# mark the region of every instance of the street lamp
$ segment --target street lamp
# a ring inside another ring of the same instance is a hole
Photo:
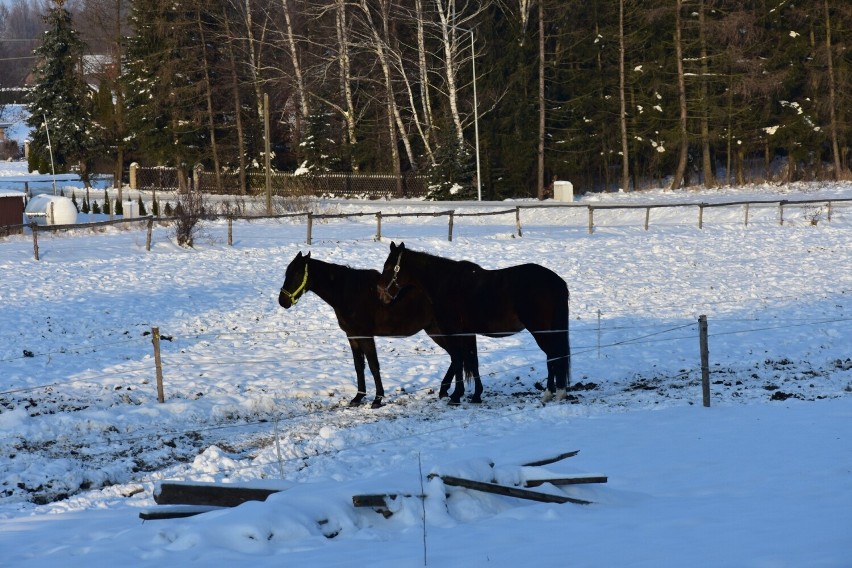
[[[478,200],[482,201],[479,143],[478,112],[477,90],[476,83],[475,50],[473,29],[466,29],[452,25],[448,26],[463,32],[468,32],[470,35],[471,43],[472,65],[473,92],[474,112],[475,140],[476,169],[477,183],[477,192]]]

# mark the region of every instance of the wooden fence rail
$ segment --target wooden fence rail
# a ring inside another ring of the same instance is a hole
[[[852,198],[832,198],[826,199],[737,201],[713,203],[673,203],[630,205],[607,204],[601,205],[563,203],[527,205],[519,205],[513,208],[493,211],[465,212],[453,209],[440,211],[387,213],[380,211],[367,211],[333,214],[317,214],[308,211],[270,215],[205,214],[201,218],[205,220],[228,219],[228,244],[233,246],[233,220],[250,221],[304,217],[307,225],[306,244],[312,245],[313,220],[319,220],[370,217],[376,217],[376,240],[382,239],[382,221],[389,218],[422,217],[448,217],[448,241],[452,241],[455,218],[493,216],[514,214],[514,227],[518,237],[522,237],[521,211],[545,208],[579,208],[588,210],[588,234],[594,233],[594,215],[596,211],[635,210],[645,210],[644,230],[649,230],[650,210],[690,207],[698,207],[698,228],[703,230],[704,222],[703,217],[704,209],[738,206],[744,206],[744,225],[748,226],[751,206],[777,205],[779,212],[779,224],[783,226],[785,209],[792,207],[806,207],[819,204],[827,205],[826,221],[831,222],[835,204],[846,205],[852,202]],[[146,223],[147,229],[146,249],[150,251],[153,223],[165,224],[175,222],[175,217],[155,217],[150,216],[64,225],[37,225],[36,223],[0,226],[0,237],[21,232],[25,228],[29,228],[33,234],[35,260],[39,259],[38,233],[86,229],[137,223]]]

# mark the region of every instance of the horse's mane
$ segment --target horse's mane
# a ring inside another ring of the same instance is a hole
[[[459,267],[482,268],[477,264],[467,260],[456,260],[435,255],[424,251],[408,249],[407,248],[403,250],[408,253],[413,253],[415,257],[419,256],[426,257],[426,260],[444,264],[455,267]]]
[[[372,273],[379,274],[375,269],[362,268],[358,268],[345,264],[340,264],[313,258],[309,260],[320,264],[328,268],[328,269],[340,272],[365,273]]]

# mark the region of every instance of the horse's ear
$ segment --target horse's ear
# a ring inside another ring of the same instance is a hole
[[[404,250],[405,248],[404,242],[401,242],[398,248],[401,250]]]
[[[302,257],[302,253],[303,252],[299,251],[296,257],[297,259]]]
[[[394,241],[391,241],[390,246],[390,251],[393,252],[397,249],[396,245]]]
[[[309,251],[305,256],[306,259],[310,259],[311,257],[311,252]]]

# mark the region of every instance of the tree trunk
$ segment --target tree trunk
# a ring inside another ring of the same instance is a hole
[[[842,173],[842,167],[841,156],[839,148],[836,112],[836,85],[833,65],[831,23],[828,0],[824,0],[825,23],[826,29],[826,49],[828,84],[829,106],[829,129],[834,167],[834,179],[839,180]]]
[[[344,0],[335,0],[336,10],[336,16],[335,20],[337,41],[338,41],[340,80],[341,92],[345,106],[344,118],[347,130],[347,143],[350,150],[357,144],[356,133],[356,127],[355,112],[352,89],[351,66],[349,51],[350,40],[347,26],[346,11],[346,4]],[[358,168],[357,163],[350,159],[350,166],[355,172]]]
[[[679,122],[680,130],[680,148],[678,164],[669,189],[673,190],[682,186],[687,167],[688,151],[687,106],[685,80],[682,49],[682,27],[681,16],[682,0],[676,0],[675,29],[674,41],[677,70],[677,79],[679,98],[680,118]]]
[[[263,118],[263,97],[261,81],[261,77],[259,71],[260,65],[256,47],[256,41],[254,35],[254,27],[251,4],[251,0],[245,0],[245,14],[246,30],[250,59],[250,66],[252,77],[252,81],[255,94],[257,114],[258,120],[262,122]]]
[[[422,0],[416,0],[415,4],[416,16],[418,63],[420,94],[421,104],[423,108],[423,119],[425,127],[425,134],[424,143],[428,142],[427,146],[429,153],[429,157],[433,166],[435,162],[434,156],[431,151],[431,146],[435,140],[435,127],[432,108],[429,75],[429,69],[427,63],[427,55],[425,39],[424,18]]]
[[[201,18],[201,11],[202,3],[196,11],[196,21],[198,28],[202,52],[202,61],[204,76],[204,86],[207,110],[208,125],[208,129],[214,166],[214,172],[216,183],[217,192],[222,193],[221,167],[215,129],[213,97],[210,81],[210,74],[207,50],[207,45]]]
[[[705,187],[716,187],[716,182],[710,143],[709,118],[708,83],[709,73],[708,57],[705,24],[705,0],[699,0],[699,31],[701,66],[701,77],[700,81],[701,95],[701,117],[700,121],[702,152],[702,165]]]
[[[302,118],[308,118],[310,111],[301,65],[298,54],[292,22],[292,15],[288,0],[282,0],[286,29],[286,36],[287,44],[292,66],[293,66],[297,92],[299,99],[300,110]]]
[[[227,14],[223,14],[223,20],[225,29],[231,78],[231,87],[233,99],[235,122],[237,133],[240,193],[243,195],[247,194],[246,171],[247,167],[245,137],[242,120],[242,109],[239,85],[239,80],[233,46],[233,37],[231,33]]]
[[[441,42],[444,56],[446,87],[451,117],[455,130],[456,137],[461,148],[464,144],[463,129],[458,103],[457,73],[458,69],[458,42],[457,29],[451,20],[455,14],[455,2],[449,0],[445,5],[443,0],[435,0],[440,21]]]
[[[627,129],[626,97],[625,86],[625,58],[624,13],[624,0],[619,0],[619,91],[620,113],[619,121],[620,125],[621,146],[622,152],[622,164],[621,181],[622,191],[630,191],[629,156]]]
[[[538,89],[539,111],[538,153],[537,176],[538,198],[542,201],[545,197],[545,168],[546,110],[545,87],[545,59],[546,55],[545,48],[544,0],[538,0],[539,38],[539,78]]]

